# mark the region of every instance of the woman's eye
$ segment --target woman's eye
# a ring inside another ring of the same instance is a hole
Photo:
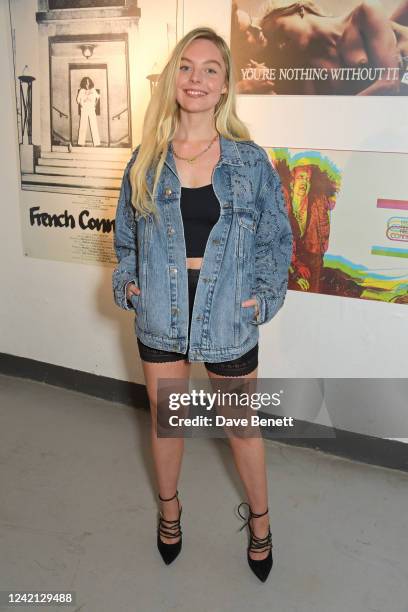
[[[181,65],[180,68],[181,71],[185,71],[190,69],[190,67],[186,65]],[[212,68],[208,68],[207,70],[212,74],[217,74],[217,72],[216,70]]]

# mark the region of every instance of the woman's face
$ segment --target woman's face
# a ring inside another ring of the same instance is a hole
[[[182,56],[176,82],[176,98],[181,108],[188,112],[201,112],[214,109],[222,94],[227,92],[226,79],[226,68],[221,53],[213,42],[205,39],[196,39],[189,44]]]

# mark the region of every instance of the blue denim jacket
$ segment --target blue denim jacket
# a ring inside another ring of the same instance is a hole
[[[139,146],[134,151],[124,173],[115,219],[114,245],[118,263],[113,272],[113,289],[115,302],[120,308],[135,311],[135,334],[149,347],[186,354],[189,361],[223,362],[240,357],[258,343],[259,326],[271,320],[283,304],[287,290],[288,273],[292,252],[292,233],[285,206],[279,175],[272,165],[265,150],[252,141],[239,142],[220,137],[221,156],[212,174],[212,184],[220,206],[220,217],[209,234],[199,275],[193,309],[190,334],[188,339],[189,309],[185,238],[180,207],[181,186],[170,146],[159,182],[156,198],[159,215],[157,220],[151,213],[146,219],[132,206],[129,170],[137,155]],[[140,288],[140,295],[132,295],[130,303],[126,298],[126,287],[132,281]],[[255,318],[255,306],[242,307],[241,302],[255,296],[260,314]],[[151,169],[147,176],[148,186],[152,190],[153,174]]]

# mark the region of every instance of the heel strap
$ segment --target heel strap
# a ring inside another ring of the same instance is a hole
[[[165,519],[160,511],[159,514],[159,533],[163,536],[169,538],[176,538],[182,535],[181,525],[180,522],[182,511],[182,507],[179,506],[179,515],[178,519]]]
[[[159,493],[158,494],[159,499],[162,501],[170,501],[176,497],[178,496],[178,491],[177,489],[175,495],[169,498],[165,499],[161,497]]]
[[[247,524],[249,527],[249,520],[252,518],[258,518],[267,514],[269,509],[267,508],[265,512],[260,514],[259,514],[252,512],[250,505],[246,502],[241,502],[238,507],[237,509],[238,515],[239,513],[240,518],[245,519],[246,517],[241,514],[240,511],[240,507],[244,505],[248,506],[248,517],[246,522],[242,526],[239,530],[242,530]]]
[[[270,526],[268,526],[268,533],[264,538],[260,538],[255,535],[252,530],[249,522],[251,518],[257,518],[263,516],[268,513],[268,507],[265,512],[260,514],[254,513],[252,511],[249,504],[246,502],[241,502],[237,509],[239,516],[243,519],[247,518],[240,513],[240,507],[244,505],[248,506],[248,517],[245,523],[241,527],[239,531],[248,526],[250,534],[250,541],[248,549],[255,552],[263,552],[272,547],[272,535],[270,530]]]
[[[264,552],[268,549],[273,547],[272,542],[272,535],[269,526],[268,530],[268,534],[263,538],[259,538],[251,532],[250,544],[249,545],[248,550],[256,552]]]

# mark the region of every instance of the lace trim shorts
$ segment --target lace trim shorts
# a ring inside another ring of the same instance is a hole
[[[258,342],[253,348],[239,358],[227,361],[214,363],[204,362],[206,369],[212,372],[220,375],[229,377],[234,376],[241,376],[251,373],[258,365],[258,349],[259,347]],[[187,360],[187,356],[181,353],[167,351],[154,348],[147,346],[137,337],[139,353],[142,360],[149,362],[160,363]],[[191,320],[195,294],[200,270],[198,269],[188,269],[189,307],[189,322],[188,333],[190,333]]]

